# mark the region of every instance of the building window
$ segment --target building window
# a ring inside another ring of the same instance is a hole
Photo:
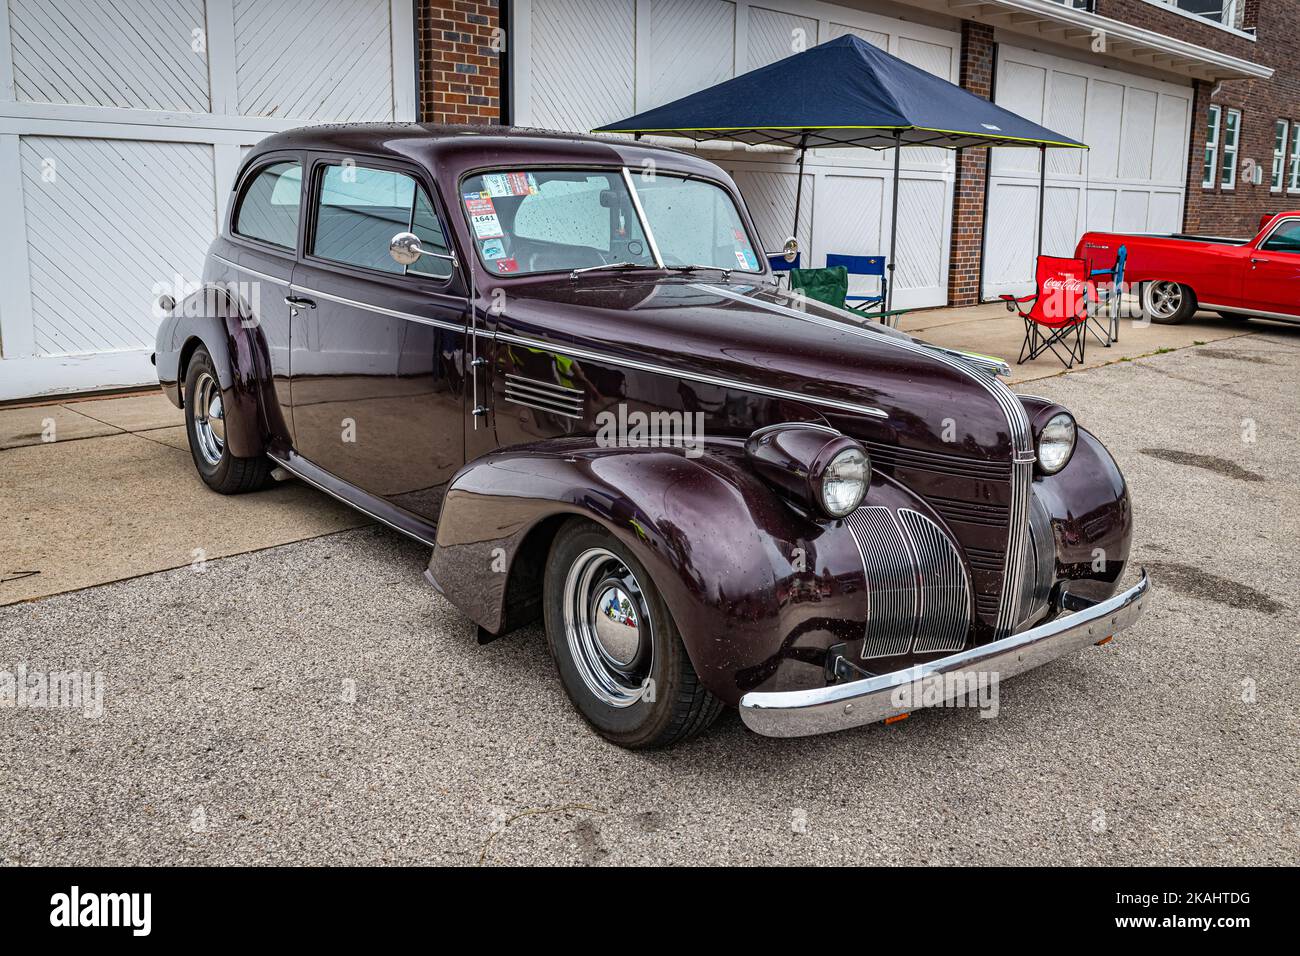
[[[1241,29],[1245,4],[1242,0],[1156,0],[1167,6],[1173,7],[1183,12],[1204,18],[1230,28]]]
[[[1290,125],[1287,120],[1277,120],[1275,124],[1275,138],[1270,185],[1270,191],[1276,193],[1282,191],[1286,173],[1287,147]]]
[[[1237,159],[1241,122],[1241,111],[1234,109],[1228,109],[1224,125],[1222,188],[1226,190],[1235,189],[1237,174]]]
[[[1216,184],[1221,108],[1216,105],[1210,105],[1208,112],[1208,121],[1205,144],[1203,176],[1202,188],[1213,189]]]

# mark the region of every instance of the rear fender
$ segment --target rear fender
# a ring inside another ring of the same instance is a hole
[[[273,414],[279,415],[278,404],[267,401],[270,384],[266,371],[270,366],[265,338],[246,305],[221,284],[208,284],[181,302],[161,325],[157,337],[156,361],[160,383],[168,397],[180,408],[184,403],[184,381],[191,358],[200,345],[207,350],[213,361],[221,390],[225,416],[226,442],[232,454],[242,458],[254,457],[267,451],[267,436],[272,433],[264,416],[264,409],[273,409]]]

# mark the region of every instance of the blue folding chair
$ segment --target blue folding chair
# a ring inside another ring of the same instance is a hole
[[[886,311],[888,284],[886,260],[884,256],[863,256],[827,254],[826,268],[844,267],[850,275],[874,276],[880,279],[879,293],[875,295],[865,295],[851,294],[846,297],[846,306],[863,314],[879,320],[882,324],[896,325],[898,317],[911,310],[905,309]]]
[[[1119,319],[1127,254],[1126,245],[1121,245],[1118,249],[1114,266],[1108,269],[1090,269],[1088,274],[1091,281],[1100,278],[1110,278],[1110,287],[1105,293],[1104,300],[1108,310],[1108,324],[1101,326],[1095,315],[1090,315],[1088,330],[1105,348],[1118,341]],[[1101,291],[1098,287],[1098,306],[1102,303]],[[1097,333],[1099,328],[1102,334]]]
[[[793,261],[787,261],[782,253],[770,254],[767,257],[771,269],[774,273],[778,273],[777,278],[779,286],[781,277],[779,273],[787,273],[792,270],[800,268],[801,258],[801,252],[795,254],[796,255]]]

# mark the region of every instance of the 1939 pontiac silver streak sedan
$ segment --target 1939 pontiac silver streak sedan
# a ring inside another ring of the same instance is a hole
[[[156,366],[164,392],[184,409],[193,459],[205,483],[223,494],[256,490],[277,466],[433,548],[426,579],[477,624],[481,643],[540,618],[568,696],[601,735],[627,748],[670,744],[703,730],[729,704],[760,734],[795,737],[887,719],[919,706],[899,693],[927,679],[1015,674],[1108,637],[1135,621],[1147,596],[1147,576],[1117,594],[1128,559],[1133,519],[1125,481],[1109,453],[1058,404],[1014,394],[998,380],[1000,362],[937,348],[778,288],[736,186],[715,164],[677,151],[593,137],[413,125],[354,125],[303,129],[267,137],[245,160],[200,291],[171,307],[157,334]]]

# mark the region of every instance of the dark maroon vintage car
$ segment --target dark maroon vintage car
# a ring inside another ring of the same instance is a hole
[[[729,704],[759,733],[784,737],[843,729],[952,699],[964,680],[1004,678],[1115,634],[1138,618],[1148,579],[1116,593],[1128,560],[1132,515],[1125,482],[1110,454],[1058,404],[1014,394],[998,380],[1001,362],[938,348],[778,288],[737,188],[720,168],[698,157],[624,141],[518,131],[403,125],[355,125],[297,130],[268,137],[246,159],[198,293],[171,307],[158,333],[156,364],[164,392],[184,409],[194,461],[205,483],[222,493],[251,491],[288,472],[432,547],[427,580],[477,624],[482,643],[541,618],[567,694],[599,733],[625,747],[663,746],[701,731]]]

